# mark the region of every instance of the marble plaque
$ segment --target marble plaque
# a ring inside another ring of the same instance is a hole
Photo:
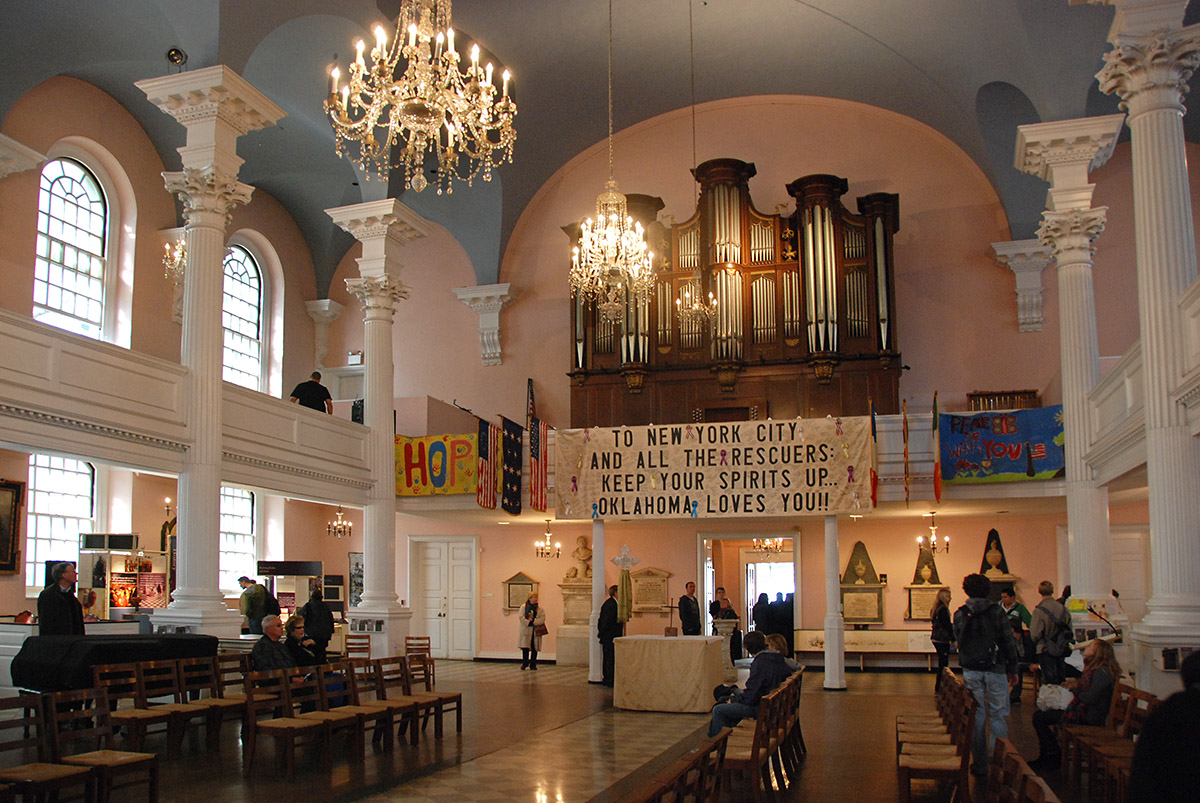
[[[668,580],[670,573],[663,570],[652,568],[645,568],[631,574],[632,592],[632,611],[637,612],[660,612],[665,610],[669,604],[668,587]]]
[[[931,610],[939,591],[948,587],[944,586],[922,585],[907,587],[909,603],[905,618],[909,620],[929,620]]]
[[[870,592],[864,593],[846,592],[843,599],[845,620],[858,619],[873,619],[879,617],[878,602],[876,595]]]

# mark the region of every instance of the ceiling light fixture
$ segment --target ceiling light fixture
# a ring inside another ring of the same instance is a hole
[[[561,551],[561,544],[558,542],[551,543],[552,535],[550,524],[552,520],[546,520],[546,529],[542,539],[535,542],[535,555],[540,558],[548,559],[560,557]]]
[[[608,155],[609,177],[604,190],[597,198],[595,222],[590,217],[582,223],[579,243],[573,249],[572,264],[569,278],[572,296],[595,305],[605,319],[615,322],[621,320],[629,303],[646,304],[655,285],[653,254],[646,244],[643,226],[628,215],[626,196],[620,193],[614,174],[612,53],[613,47],[612,4],[610,0],[608,23]]]
[[[339,505],[336,512],[336,520],[327,524],[327,533],[332,536],[340,539],[344,537],[348,537],[352,535],[352,522],[344,519],[342,507]]]
[[[479,65],[479,44],[471,46],[469,67],[462,73],[451,20],[451,0],[402,0],[391,43],[382,25],[376,25],[369,69],[364,58],[365,42],[356,40],[356,58],[349,64],[349,83],[341,85],[341,70],[335,65],[330,72],[330,94],[324,105],[335,133],[335,151],[353,161],[367,176],[385,180],[391,168],[404,168],[404,186],[419,192],[429,184],[424,169],[426,159],[436,157],[438,194],[451,193],[453,179],[471,182],[478,174],[490,181],[493,166],[512,161],[517,107],[510,95],[511,72],[503,70],[499,91],[493,83],[493,64]]]
[[[950,546],[948,536],[943,537],[940,544],[938,539],[935,513],[931,512],[922,516],[930,518],[929,530],[930,532],[927,542],[925,536],[921,535],[916,538],[919,550],[928,548],[930,552],[935,554],[940,551],[948,554]]]

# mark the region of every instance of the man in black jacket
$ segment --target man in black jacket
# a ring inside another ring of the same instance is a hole
[[[611,688],[614,684],[614,674],[615,654],[614,639],[624,635],[624,624],[618,621],[618,608],[616,598],[618,587],[614,585],[608,588],[609,596],[602,605],[597,623],[597,635],[602,647],[602,685]]]
[[[37,605],[38,613],[39,635],[83,635],[85,631],[81,604],[74,594],[74,585],[77,579],[76,565],[69,562],[62,562],[54,565],[51,570],[52,584],[46,587],[39,595]]]
[[[747,652],[754,656],[745,690],[739,691],[713,707],[709,736],[716,736],[724,727],[733,727],[742,719],[756,717],[761,698],[771,692],[790,676],[792,671],[788,666],[783,655],[767,648],[765,635],[759,631],[750,631],[744,638],[743,645]]]
[[[680,598],[678,604],[682,635],[700,635],[702,628],[699,605],[695,593],[696,587],[694,582],[688,582],[685,586],[685,595]]]
[[[971,772],[977,775],[985,775],[996,738],[1008,738],[1009,693],[1016,682],[1017,646],[1006,614],[999,604],[989,599],[991,584],[988,578],[980,574],[971,574],[964,577],[963,588],[968,597],[967,602],[955,612],[953,620],[954,634],[959,647],[959,660],[964,672],[964,683],[978,704],[972,744],[973,760]],[[985,734],[990,723],[990,737],[985,739]]]

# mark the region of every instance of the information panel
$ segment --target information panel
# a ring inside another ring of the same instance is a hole
[[[558,519],[807,516],[870,512],[869,478],[871,461],[870,418],[863,417],[559,430],[557,442],[556,482]]]

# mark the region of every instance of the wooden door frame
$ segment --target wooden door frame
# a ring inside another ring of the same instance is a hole
[[[432,542],[445,543],[447,547],[447,587],[450,583],[449,572],[449,545],[454,544],[469,544],[472,548],[472,573],[473,595],[472,601],[471,652],[473,658],[477,653],[479,642],[479,628],[480,624],[478,595],[480,563],[478,558],[479,544],[479,537],[475,535],[409,535],[408,541],[409,591],[410,602],[418,598],[414,592],[414,569],[418,544]],[[447,654],[449,654],[449,606],[447,606],[447,622],[446,643]]]

